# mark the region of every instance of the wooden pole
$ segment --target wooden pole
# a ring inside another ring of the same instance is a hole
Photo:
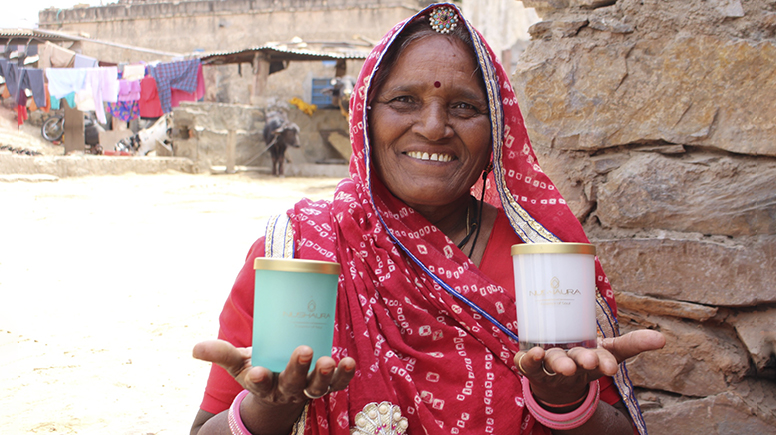
[[[64,137],[65,155],[69,154],[74,151],[78,151],[83,152],[85,148],[84,127],[84,114],[77,109],[66,106],[64,113],[64,126],[65,130]]]
[[[335,76],[336,77],[342,77],[346,75],[347,71],[347,65],[345,59],[339,59],[336,61]]]
[[[250,99],[251,105],[256,106],[263,106],[265,97],[268,78],[269,74],[270,64],[269,60],[266,55],[259,53],[255,53],[252,66],[253,78],[253,87]]]

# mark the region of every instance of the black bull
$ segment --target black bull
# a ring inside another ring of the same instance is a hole
[[[299,147],[299,127],[294,123],[282,117],[274,116],[268,118],[263,130],[263,137],[272,158],[272,174],[276,176],[284,176],[285,153],[288,146]]]

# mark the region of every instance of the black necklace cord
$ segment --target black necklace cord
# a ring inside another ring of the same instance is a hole
[[[465,238],[456,246],[460,249],[462,249],[470,238],[473,233],[471,229],[475,226],[477,226],[477,222],[475,221],[473,225],[470,225],[469,221],[471,204],[471,200],[469,206],[467,206],[467,213],[466,224],[467,232]],[[472,199],[474,198],[469,197]]]
[[[489,164],[486,168],[482,175],[483,184],[482,189],[480,200],[479,199],[478,215],[477,219],[474,224],[476,228],[474,240],[469,253],[468,257],[471,258],[475,247],[477,243],[478,237],[480,233],[481,226],[480,224],[482,220],[483,204],[486,185],[487,177],[489,173],[492,168],[492,164]]]

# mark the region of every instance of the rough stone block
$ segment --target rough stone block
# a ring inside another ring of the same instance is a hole
[[[631,24],[618,19],[609,18],[607,17],[598,16],[590,18],[589,27],[600,31],[604,31],[614,33],[619,33],[623,34],[627,33],[631,33],[635,31],[635,27]]]
[[[576,35],[580,28],[581,28],[588,24],[588,20],[577,20],[565,21],[558,20],[554,21],[543,21],[536,23],[529,27],[528,32],[533,39],[558,39],[566,37],[570,37]]]
[[[776,133],[776,105],[772,104],[776,78],[771,72],[776,60],[776,44],[770,41],[731,40],[715,36],[680,33],[653,39],[621,38],[617,40],[574,38],[534,42],[523,54],[513,80],[532,140],[545,146],[594,150],[627,144],[662,141],[670,143],[713,147],[737,153],[775,156],[776,148],[773,138]]]
[[[616,3],[616,0],[523,0],[524,6],[528,8],[535,8],[539,10],[572,8],[585,8],[592,9],[611,5]]]
[[[754,415],[745,400],[733,392],[729,392],[701,399],[693,399],[682,401],[667,401],[662,407],[645,411],[644,416],[650,435],[695,434],[733,435],[750,434],[769,434],[773,433],[775,423],[760,415]]]
[[[643,353],[628,361],[627,365],[631,381],[637,386],[666,391],[689,396],[708,396],[727,391],[729,382],[739,382],[744,376],[749,368],[748,353],[731,328],[724,325],[699,324],[694,322],[621,310],[619,316],[621,329],[623,333],[649,326],[662,332],[666,339],[666,346],[660,350]]]
[[[763,307],[748,311],[738,312],[724,320],[733,325],[740,338],[746,346],[757,369],[758,375],[772,379],[776,378],[776,307]]]
[[[645,239],[633,238],[617,240],[594,240],[601,262],[614,289],[640,295],[720,306],[743,307],[776,302],[776,293],[773,289],[773,284],[776,280],[776,235],[736,239],[736,243],[721,243],[714,241],[669,239]]]
[[[699,321],[703,322],[715,316],[719,312],[717,308],[703,305],[671,300],[665,300],[643,296],[636,295],[625,292],[615,292],[615,297],[618,309],[625,309],[629,311],[635,311],[643,313],[649,313],[653,315],[669,316]]]
[[[582,220],[588,215],[595,205],[594,193],[591,189],[594,174],[591,173],[589,159],[586,152],[562,151],[543,148],[536,148],[535,150],[542,169],[550,178],[558,189],[577,219]]]
[[[655,228],[687,232],[697,232],[709,235],[739,236],[761,234],[776,234],[776,190],[773,185],[776,178],[776,161],[741,157],[730,157],[715,155],[693,154],[680,158],[663,156],[658,154],[636,153],[631,159],[609,174],[606,182],[599,186],[597,215],[603,226],[613,228]]]
[[[740,0],[711,0],[709,3],[713,5],[713,6],[723,17],[736,18],[744,17],[745,15],[743,7]]]

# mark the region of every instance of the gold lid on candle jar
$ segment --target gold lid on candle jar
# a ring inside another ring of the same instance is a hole
[[[281,258],[265,258],[261,257],[254,260],[254,270],[266,270],[290,272],[302,272],[339,275],[341,268],[339,263],[303,259]]]
[[[586,243],[571,243],[561,242],[559,243],[543,243],[521,244],[516,244],[511,247],[511,255],[530,254],[577,254],[596,255],[596,248],[594,245]]]

